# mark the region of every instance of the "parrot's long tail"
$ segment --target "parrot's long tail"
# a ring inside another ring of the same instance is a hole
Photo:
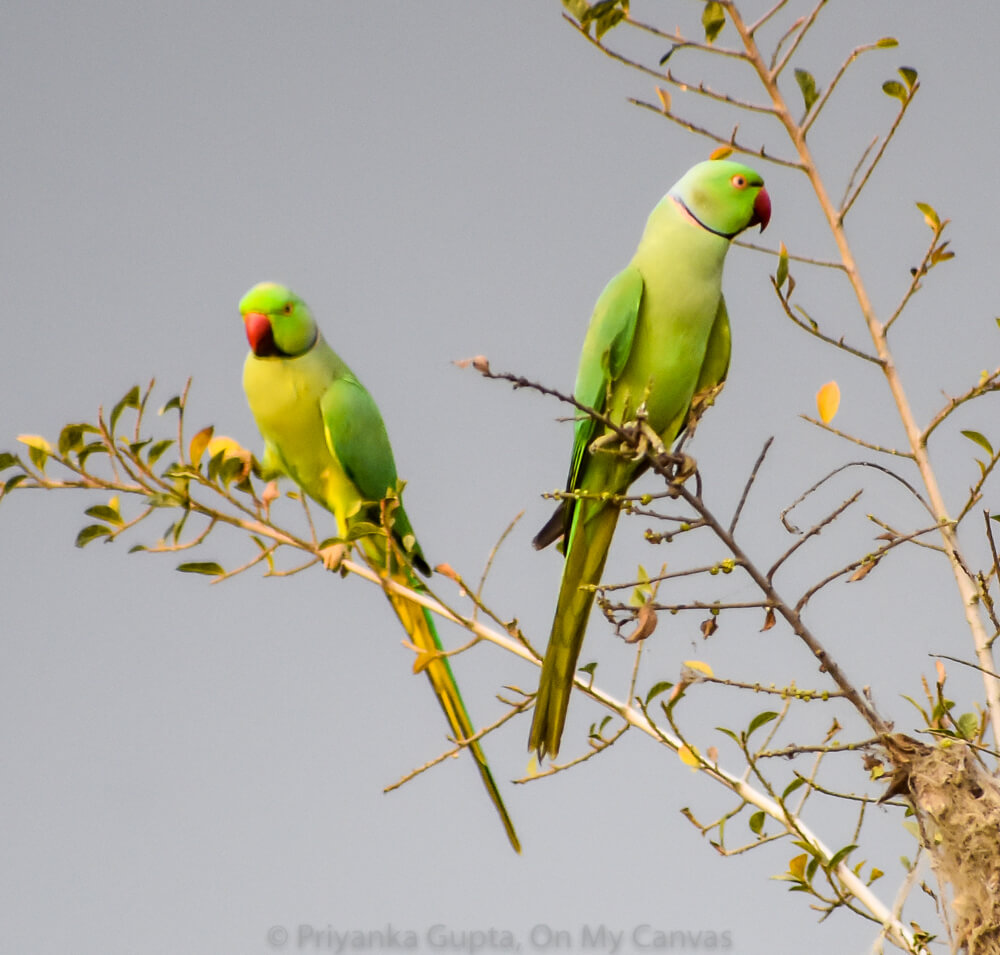
[[[535,750],[540,757],[557,755],[564,727],[574,676],[588,621],[595,597],[593,586],[599,583],[620,511],[616,506],[605,506],[576,525],[571,531],[556,611],[541,671],[529,741],[529,750]]]
[[[418,656],[414,671],[424,668],[456,740],[467,740],[476,733],[447,658],[435,655],[429,660]],[[430,614],[425,608],[395,593],[387,592],[388,597],[414,645],[431,654],[443,648]],[[484,785],[500,817],[512,847],[518,852],[522,851],[519,840],[479,741],[467,745],[466,749],[473,757]],[[415,589],[422,589],[414,577],[401,575],[398,582]]]

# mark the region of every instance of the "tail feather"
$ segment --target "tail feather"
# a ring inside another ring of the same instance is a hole
[[[425,671],[456,739],[465,740],[474,735],[475,730],[446,657],[437,656],[426,666]],[[428,610],[397,594],[389,593],[388,597],[413,643],[422,650],[431,651],[444,649]],[[482,781],[500,817],[512,846],[517,852],[521,851],[520,843],[480,743],[476,741],[465,747],[475,760]],[[400,582],[407,586],[420,588],[415,579],[401,578]]]
[[[599,583],[619,515],[619,508],[606,505],[574,528],[566,557],[556,612],[542,667],[529,740],[529,750],[536,750],[540,758],[557,755],[564,726],[575,672],[595,595],[591,586]]]

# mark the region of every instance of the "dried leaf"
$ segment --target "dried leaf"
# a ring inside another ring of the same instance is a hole
[[[645,639],[652,634],[656,627],[657,623],[657,615],[651,604],[647,602],[640,607],[637,614],[637,625],[634,631],[630,635],[625,638],[625,642],[630,644],[638,642]]]
[[[718,624],[716,616],[712,616],[703,621],[700,627],[703,638],[707,639],[713,635],[718,630]]]
[[[442,575],[457,582],[459,579],[458,575],[450,565],[446,563],[439,563],[433,567],[434,572]]]
[[[656,91],[664,112],[669,113],[671,109],[671,97],[668,91],[661,87],[657,87]]]
[[[870,559],[863,562],[854,573],[848,578],[847,582],[856,582],[862,580],[874,569],[878,562],[878,560]]]
[[[773,607],[769,607],[766,612],[764,624],[760,631],[761,633],[768,631],[776,625],[776,614]]]

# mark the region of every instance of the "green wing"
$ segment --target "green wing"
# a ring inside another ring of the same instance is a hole
[[[349,372],[333,380],[320,401],[327,444],[366,504],[376,504],[390,493],[395,493],[398,480],[393,454],[383,419],[373,398],[360,382]],[[415,539],[411,525],[404,509],[401,505],[395,512],[393,535],[413,559],[415,566],[425,574],[429,573],[429,568]],[[368,518],[378,522],[378,515],[369,513]]]
[[[582,350],[573,396],[582,404],[600,412],[605,410],[610,386],[620,377],[630,354],[644,288],[642,275],[634,265],[630,265],[611,280],[603,290],[594,308]],[[567,490],[579,489],[588,446],[597,430],[597,422],[578,412],[574,432],[574,442],[567,484]],[[574,509],[570,500],[563,500],[533,540],[533,546],[538,550],[562,538],[564,546],[569,533]]]
[[[604,411],[610,386],[620,377],[631,351],[644,284],[640,270],[631,264],[611,280],[602,292],[595,306],[584,342],[573,396],[581,403],[598,411]],[[581,466],[586,450],[597,428],[597,424],[591,417],[581,416],[576,421],[568,487],[578,488]]]

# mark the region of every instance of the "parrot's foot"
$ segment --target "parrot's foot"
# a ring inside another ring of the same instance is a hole
[[[329,571],[338,571],[348,551],[347,546],[341,543],[337,543],[321,549],[319,553],[325,569]]]
[[[673,466],[673,472],[670,478],[670,497],[678,496],[680,486],[686,482],[697,470],[697,461],[692,457],[683,453],[678,453],[660,458],[660,466]]]
[[[622,424],[620,432],[612,432],[606,433],[594,440],[590,446],[591,453],[606,451],[617,453],[632,460],[638,460],[650,453],[657,457],[666,455],[668,451],[661,438],[648,423],[645,402],[636,410],[636,418]]]
[[[672,483],[678,484],[682,484],[697,471],[697,462],[692,456],[681,453],[677,462]]]

